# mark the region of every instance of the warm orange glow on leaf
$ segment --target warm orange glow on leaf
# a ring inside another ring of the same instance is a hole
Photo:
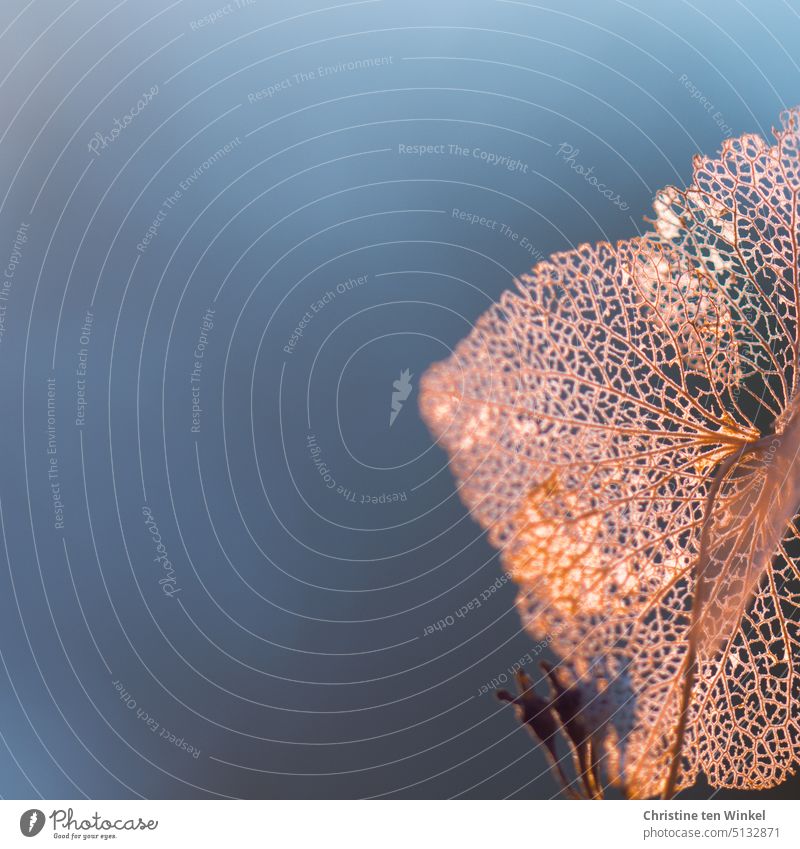
[[[485,313],[447,361],[432,366],[421,381],[422,414],[449,455],[461,496],[502,554],[505,566],[520,586],[518,606],[527,628],[537,640],[550,636],[564,673],[583,700],[583,719],[605,772],[632,796],[651,796],[692,784],[702,771],[713,786],[758,789],[778,784],[796,768],[800,751],[800,571],[800,538],[795,519],[800,503],[800,401],[798,394],[800,112],[787,112],[773,147],[755,135],[727,141],[718,159],[696,158],[693,182],[686,191],[668,187],[656,197],[654,230],[639,239],[583,246],[539,264]]]

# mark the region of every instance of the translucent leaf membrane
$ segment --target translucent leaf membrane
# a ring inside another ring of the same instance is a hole
[[[696,158],[689,189],[667,188],[656,197],[654,231],[634,240],[581,246],[538,265],[483,315],[448,360],[431,366],[421,382],[421,412],[449,458],[461,497],[502,553],[504,566],[519,585],[518,607],[527,628],[536,639],[548,637],[583,700],[587,726],[592,729],[608,776],[635,797],[662,793],[675,750],[690,641],[696,653],[696,670],[680,752],[677,788],[692,784],[702,769],[713,786],[757,789],[777,784],[796,766],[798,755],[798,537],[793,520],[800,503],[800,473],[795,460],[800,442],[797,393],[799,228],[798,111],[785,114],[773,147],[754,135],[726,142],[718,159]]]

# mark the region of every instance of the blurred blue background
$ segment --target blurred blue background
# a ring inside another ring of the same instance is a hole
[[[417,414],[417,378],[466,334],[475,318],[539,257],[591,240],[624,238],[644,229],[655,191],[690,179],[692,155],[716,152],[727,135],[769,133],[781,110],[800,101],[798,3],[520,2],[485,0],[370,0],[332,5],[297,2],[5,0],[0,17],[1,197],[0,422],[0,794],[4,797],[551,797],[558,792],[544,760],[491,690],[530,651],[496,556],[457,498],[445,461]],[[412,388],[391,426],[392,392],[406,369]],[[611,201],[573,166],[592,169]]]

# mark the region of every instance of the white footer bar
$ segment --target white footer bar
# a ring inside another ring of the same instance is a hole
[[[699,802],[441,801],[0,801],[0,846],[83,845],[129,847],[223,847],[227,849],[242,847],[293,847],[403,849],[494,847],[507,845],[563,847],[584,846],[593,849],[641,846],[666,847],[800,847],[800,801],[757,800],[750,802],[704,801]]]

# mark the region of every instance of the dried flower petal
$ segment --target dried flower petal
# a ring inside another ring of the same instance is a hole
[[[572,682],[580,681],[589,727],[595,728],[607,774],[633,796],[651,796],[692,784],[701,770],[713,786],[758,789],[775,785],[796,768],[800,751],[800,630],[797,623],[800,541],[795,518],[800,502],[798,364],[800,193],[800,111],[785,113],[773,147],[754,135],[726,141],[718,159],[696,158],[690,189],[667,188],[656,197],[654,231],[630,241],[584,245],[539,264],[482,316],[448,361],[432,366],[421,381],[420,410],[449,456],[460,495],[502,553],[505,568],[520,585],[518,608],[532,636],[551,639]]]

